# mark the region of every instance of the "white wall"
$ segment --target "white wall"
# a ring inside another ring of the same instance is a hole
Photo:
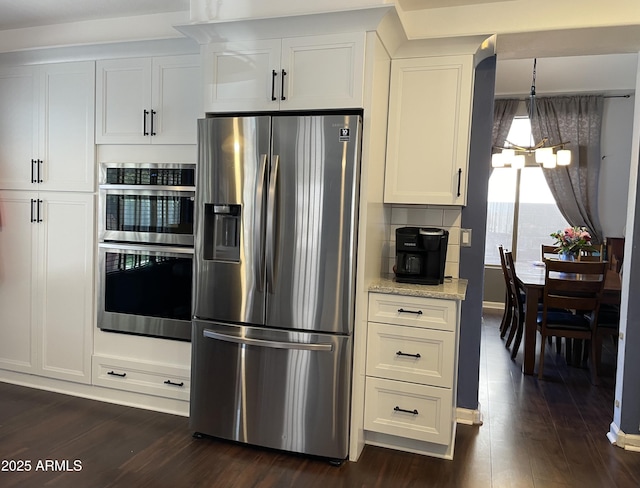
[[[602,157],[599,184],[598,207],[601,226],[605,237],[624,237],[627,213],[629,178],[630,170],[633,120],[634,112],[635,97],[626,98],[611,98],[605,99],[604,107],[601,146]]]

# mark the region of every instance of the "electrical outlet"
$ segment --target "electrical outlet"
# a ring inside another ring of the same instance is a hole
[[[460,246],[463,247],[471,247],[472,229],[461,229],[460,240]]]

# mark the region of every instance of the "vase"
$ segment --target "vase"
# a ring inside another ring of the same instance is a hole
[[[576,254],[571,252],[560,252],[559,255],[559,259],[563,261],[576,261]]]

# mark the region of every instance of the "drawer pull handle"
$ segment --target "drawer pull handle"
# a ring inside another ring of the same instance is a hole
[[[399,356],[404,356],[413,357],[417,359],[421,358],[421,355],[418,353],[414,354],[406,353],[401,352],[403,351],[399,351],[395,354]]]
[[[126,377],[126,373],[117,373],[113,371],[109,371],[107,374],[112,376],[123,377],[123,378]]]
[[[414,415],[418,415],[418,412],[415,408],[413,411],[400,408],[401,407],[397,406],[394,409],[394,411],[399,412],[409,413]]]
[[[398,309],[398,313],[407,313],[419,315],[422,315],[423,312],[420,310],[417,311],[405,310],[403,308],[399,308],[401,309]]]
[[[165,384],[173,386],[183,387],[184,386],[184,382],[177,383],[170,380],[168,380],[164,381],[164,385]]]

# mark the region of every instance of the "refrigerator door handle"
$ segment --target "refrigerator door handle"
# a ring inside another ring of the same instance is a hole
[[[266,266],[267,286],[268,292],[273,293],[275,280],[275,260],[276,234],[275,230],[276,222],[275,214],[276,210],[276,189],[279,165],[279,155],[274,155],[271,170],[269,185],[267,211],[266,247]]]
[[[258,290],[263,293],[264,289],[263,277],[265,276],[265,258],[263,254],[264,245],[264,238],[262,237],[264,234],[264,212],[263,208],[264,204],[264,191],[266,178],[267,164],[267,154],[261,154],[261,164],[259,176],[259,183],[257,189],[257,194],[256,199],[257,203],[256,214],[259,220],[259,236],[262,236],[258,239],[254,239],[254,255],[259,257],[259,266],[255,266],[254,269],[256,274],[255,278],[258,284]]]
[[[232,336],[207,329],[203,329],[203,335],[205,338],[214,339],[244,345],[252,345],[262,347],[281,349],[283,349],[329,352],[333,352],[333,345],[324,343],[315,344],[279,341],[273,341],[243,337]]]

